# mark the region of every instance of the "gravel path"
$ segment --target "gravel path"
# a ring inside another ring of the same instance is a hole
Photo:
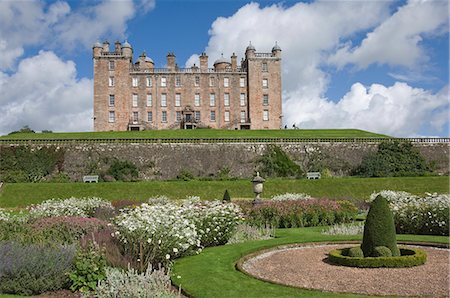
[[[352,246],[352,244],[339,245],[324,245],[289,248],[267,252],[246,261],[242,266],[245,271],[259,278],[297,287],[336,292],[356,293],[374,295],[389,295],[431,297],[449,297],[449,250],[426,247],[420,247],[428,253],[428,258],[425,265],[408,268],[358,268],[339,266],[334,265],[327,262],[327,253],[333,249]]]

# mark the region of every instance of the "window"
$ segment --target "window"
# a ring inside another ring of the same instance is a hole
[[[210,106],[215,106],[215,95],[216,94],[212,93],[210,95]]]
[[[151,77],[147,77],[146,80],[146,86],[148,87],[152,87],[152,78]]]
[[[167,111],[162,111],[162,116],[161,121],[163,122],[167,122]]]
[[[161,87],[166,87],[167,84],[166,77],[161,77]]]
[[[229,93],[225,93],[224,96],[224,106],[229,106],[230,104],[230,97]]]
[[[240,93],[240,106],[245,106],[245,93]]]
[[[225,122],[229,122],[230,120],[230,112],[229,111],[225,111],[224,116],[224,120]]]
[[[181,106],[181,94],[177,93],[175,96],[175,106],[177,107]]]
[[[200,106],[200,94],[198,93],[196,93],[194,99],[194,105],[196,106]]]
[[[181,120],[181,112],[180,111],[176,111],[176,122],[180,122]]]
[[[152,106],[152,94],[147,94],[147,98],[146,103],[147,101],[147,106],[150,107]]]
[[[240,79],[240,87],[245,87],[245,79],[246,78],[242,77]]]
[[[133,122],[134,124],[138,123],[138,112],[133,112]]]
[[[162,95],[161,93],[161,105],[162,107],[166,107],[167,105],[167,96],[164,92]]]
[[[262,71],[264,72],[268,72],[268,66],[266,62],[263,62],[262,65]]]
[[[226,77],[224,79],[224,87],[229,87],[229,79],[230,78]]]
[[[264,121],[268,121],[269,119],[269,111],[268,110],[264,110],[263,113],[263,119]]]
[[[263,105],[269,105],[269,99],[268,94],[264,94],[263,97]]]
[[[263,79],[262,84],[263,87],[266,88],[268,87],[268,79]]]
[[[138,105],[138,96],[137,94],[133,94],[132,97],[132,107],[137,107]]]
[[[215,121],[216,120],[216,116],[215,111],[211,111],[210,114],[210,121]]]
[[[138,78],[137,77],[133,77],[132,80],[132,87],[138,87]]]
[[[200,121],[201,117],[200,111],[195,111],[194,113],[194,117],[196,121]]]
[[[209,86],[212,86],[210,87],[214,86],[214,79],[215,78],[211,77],[209,79]]]
[[[152,111],[151,111],[147,112],[148,123],[149,122],[153,122],[153,116]]]
[[[109,106],[114,106],[115,104],[115,95],[109,95]]]
[[[194,86],[199,86],[200,84],[200,77],[199,76],[195,76]]]
[[[115,113],[114,111],[110,111],[109,114],[109,122],[111,123],[115,122]]]
[[[109,77],[109,86],[112,87],[114,86],[115,82],[114,81],[114,77]]]
[[[180,76],[176,76],[175,79],[175,85],[176,87],[180,87],[181,85],[181,77]]]
[[[115,61],[109,61],[108,67],[109,65],[109,70],[114,70],[115,68]]]
[[[240,121],[241,123],[245,123],[246,121],[246,113],[245,111],[241,111],[240,114]]]

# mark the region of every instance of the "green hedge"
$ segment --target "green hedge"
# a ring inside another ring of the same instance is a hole
[[[345,266],[367,268],[372,268],[385,267],[392,268],[411,267],[421,265],[425,263],[427,259],[427,255],[425,251],[417,248],[400,248],[401,256],[393,257],[365,257],[361,258],[348,256],[349,250],[352,248],[345,248],[341,249],[337,249],[330,252],[328,256],[329,261],[333,263]]]

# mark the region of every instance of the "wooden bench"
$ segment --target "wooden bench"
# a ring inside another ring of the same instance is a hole
[[[86,183],[90,183],[95,182],[93,183],[98,183],[98,180],[99,176],[97,175],[89,175],[91,176],[87,175],[89,176],[83,176],[83,182]]]
[[[321,176],[320,172],[308,172],[307,175],[307,179],[320,179],[321,177]]]

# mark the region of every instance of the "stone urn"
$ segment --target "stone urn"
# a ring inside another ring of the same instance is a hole
[[[261,203],[261,199],[260,196],[263,191],[263,184],[265,181],[265,179],[260,176],[258,171],[257,174],[252,180],[253,186],[253,191],[255,194],[255,198],[252,203],[254,205],[260,204]]]

